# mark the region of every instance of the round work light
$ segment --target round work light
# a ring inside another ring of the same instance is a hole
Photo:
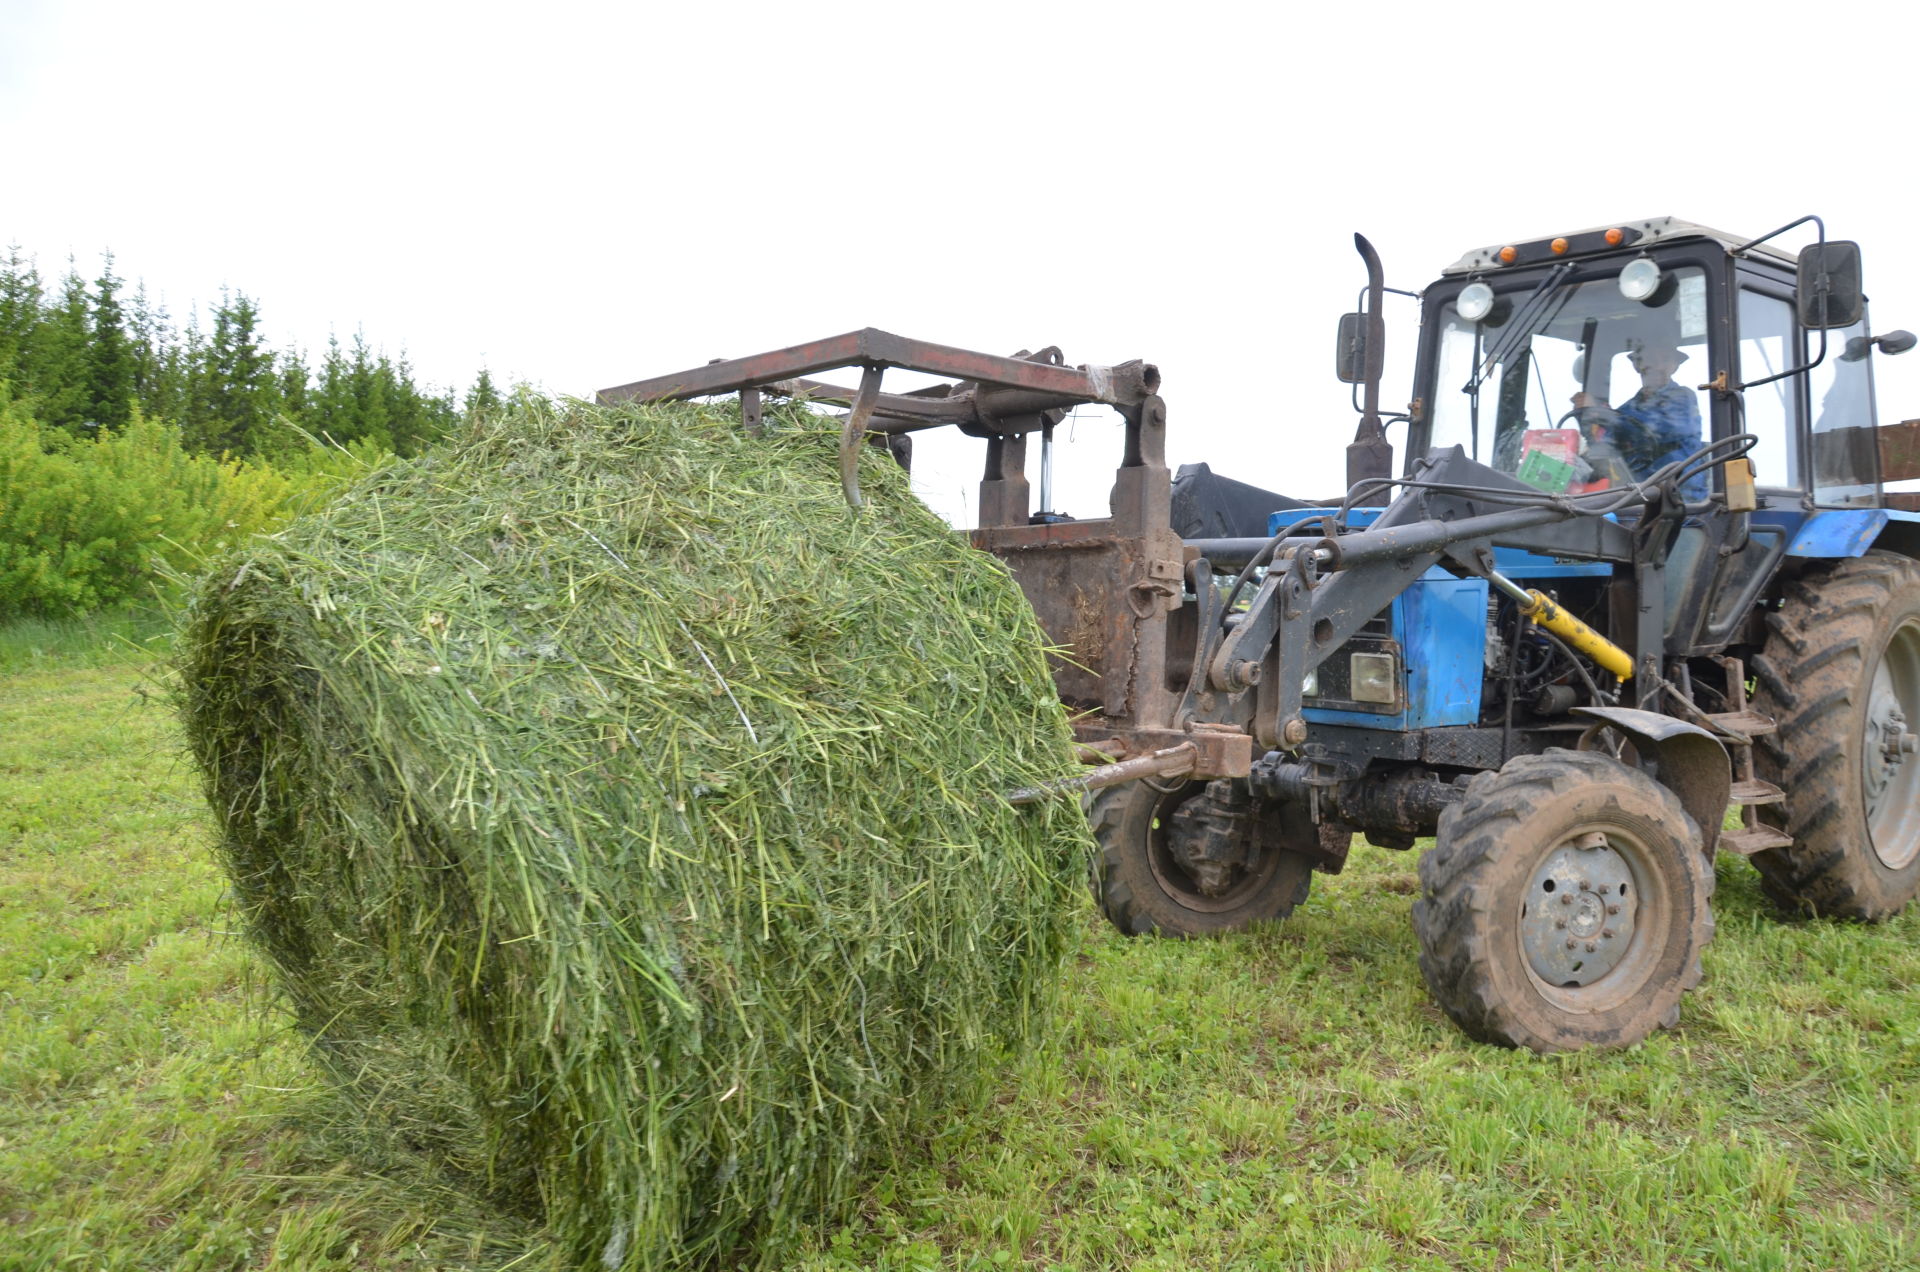
[[[1455,303],[1458,314],[1464,320],[1477,323],[1484,319],[1493,307],[1495,297],[1492,288],[1484,282],[1473,282],[1466,286],[1458,295]]]
[[[1652,296],[1661,284],[1662,276],[1660,269],[1651,258],[1641,257],[1634,260],[1622,269],[1618,281],[1619,289],[1625,298],[1636,301],[1643,301]]]

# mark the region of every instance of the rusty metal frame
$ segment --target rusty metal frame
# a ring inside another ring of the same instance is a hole
[[[601,403],[678,400],[755,389],[831,402],[852,402],[859,391],[810,379],[818,372],[857,367],[867,370],[901,369],[954,378],[964,384],[946,395],[878,393],[869,430],[888,434],[951,425],[1001,432],[1035,432],[1042,423],[1027,421],[1047,411],[1087,404],[1134,408],[1158,390],[1159,374],[1156,367],[1138,360],[1114,366],[1069,366],[1032,356],[997,356],[904,337],[871,327],[853,332],[601,390],[597,396]]]

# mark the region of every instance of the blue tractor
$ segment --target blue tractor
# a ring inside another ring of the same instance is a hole
[[[1305,898],[1314,871],[1339,872],[1356,836],[1401,851],[1430,835],[1413,912],[1423,974],[1438,1004],[1473,1038],[1543,1051],[1627,1045],[1675,1021],[1710,935],[1714,853],[1747,855],[1783,910],[1868,921],[1892,916],[1920,887],[1920,490],[1920,421],[1876,422],[1873,362],[1913,347],[1913,335],[1869,330],[1857,248],[1809,217],[1756,240],[1657,217],[1471,251],[1423,291],[1415,397],[1403,413],[1380,411],[1384,282],[1372,247],[1356,239],[1370,276],[1360,311],[1341,320],[1338,365],[1361,415],[1343,497],[1308,502],[1261,491],[1197,466],[1169,471],[1159,371],[1148,363],[1069,367],[1054,348],[997,358],[866,330],[606,391],[609,400],[738,392],[750,428],[768,391],[843,405],[842,477],[857,504],[860,448],[884,441],[903,464],[912,430],[952,424],[987,442],[974,544],[1005,561],[1056,646],[1055,674],[1088,768],[1076,781],[1010,798],[1083,797],[1100,846],[1095,888],[1107,918],[1128,934],[1202,935],[1284,918]],[[1074,520],[1048,508],[1051,432],[1067,408],[1111,404],[1126,423],[1108,517]],[[897,366],[951,377],[930,389],[882,393],[881,374]],[[1775,246],[1781,234],[1811,222],[1818,240],[1796,253]],[[1026,480],[1027,442],[1040,439],[1040,509]],[[829,368],[858,366],[858,389],[806,378]],[[1404,426],[1406,463],[1396,470],[1387,429]]]

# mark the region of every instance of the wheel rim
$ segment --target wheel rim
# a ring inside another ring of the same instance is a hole
[[[1673,902],[1660,873],[1652,868],[1650,848],[1638,836],[1618,826],[1589,826],[1577,829],[1546,847],[1531,872],[1526,893],[1520,900],[1519,940],[1527,975],[1542,996],[1564,1011],[1582,1013],[1609,1010],[1634,997],[1643,988],[1667,941],[1672,927]]]
[[[1920,620],[1908,619],[1894,631],[1873,674],[1864,721],[1862,744],[1862,779],[1870,841],[1876,857],[1889,869],[1904,869],[1920,855],[1920,754],[1920,738],[1911,730],[1920,718]]]
[[[1161,794],[1155,803],[1148,822],[1147,858],[1151,873],[1165,894],[1182,906],[1198,912],[1219,913],[1237,909],[1264,886],[1278,864],[1278,854],[1267,852],[1251,863],[1227,891],[1218,896],[1209,896],[1200,890],[1190,874],[1182,867],[1169,845],[1165,827],[1167,820],[1179,805],[1205,792],[1206,783],[1194,782]]]

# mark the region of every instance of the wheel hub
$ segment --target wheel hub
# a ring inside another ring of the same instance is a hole
[[[1608,974],[1625,956],[1632,943],[1638,904],[1631,868],[1625,858],[1609,844],[1604,833],[1592,832],[1570,839],[1548,853],[1536,868],[1523,909],[1521,928],[1523,950],[1536,976],[1555,987],[1586,987]]]
[[[1871,849],[1880,864],[1891,870],[1908,870],[1920,854],[1920,763],[1911,758],[1920,750],[1920,737],[1909,731],[1909,720],[1920,719],[1920,618],[1909,617],[1892,632],[1873,671],[1861,726],[1860,749],[1861,788]]]
[[[1158,883],[1184,906],[1204,911],[1224,910],[1237,903],[1264,883],[1274,864],[1254,851],[1251,799],[1227,781],[1213,781],[1202,793],[1185,798],[1165,813],[1155,817],[1148,861]]]
[[[1907,721],[1897,697],[1890,687],[1877,687],[1870,704],[1867,723],[1867,742],[1863,756],[1865,789],[1870,810],[1877,806],[1904,761],[1920,747],[1920,737],[1906,730]]]

